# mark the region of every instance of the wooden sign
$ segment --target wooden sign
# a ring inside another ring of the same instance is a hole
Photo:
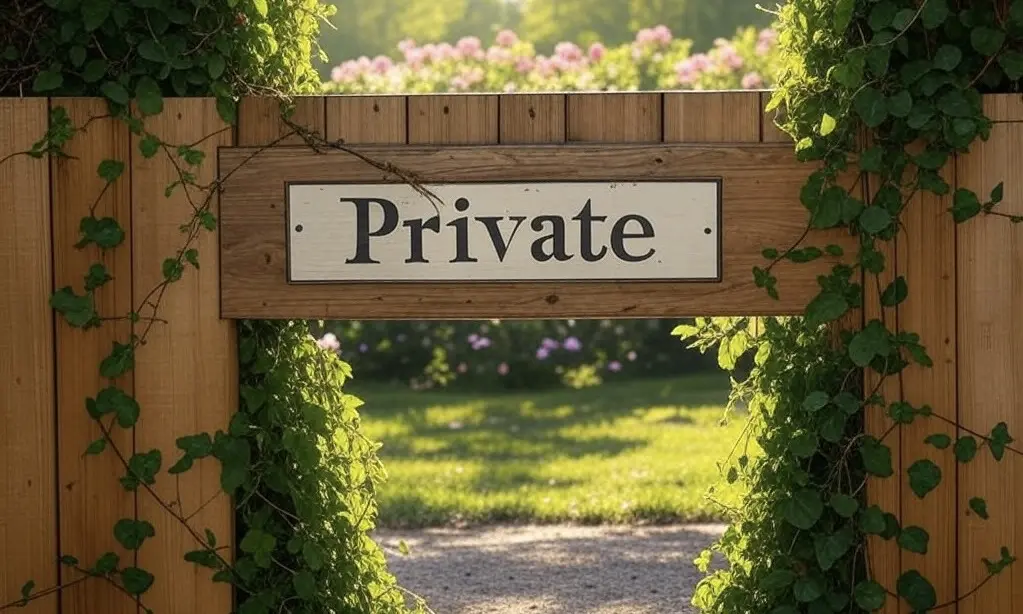
[[[643,182],[520,182],[430,185],[389,184],[287,183],[286,192],[288,239],[288,276],[290,282],[399,282],[564,281],[631,280],[720,281],[721,234],[719,229],[721,185],[717,180]]]
[[[830,256],[808,264],[781,263],[771,271],[779,278],[780,300],[773,300],[753,283],[752,267],[767,265],[761,252],[767,246],[785,250],[806,235],[807,215],[798,198],[810,168],[794,159],[790,144],[698,145],[656,143],[647,145],[596,144],[457,146],[380,145],[316,152],[304,146],[220,149],[220,173],[224,180],[220,201],[221,298],[224,318],[397,319],[584,318],[630,318],[799,313],[819,289],[816,277],[830,268]],[[856,253],[849,236],[812,232],[808,240],[820,246],[837,243]],[[583,245],[586,226],[591,244]]]

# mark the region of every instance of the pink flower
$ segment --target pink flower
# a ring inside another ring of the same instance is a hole
[[[397,47],[403,54],[407,55],[408,51],[416,47],[416,41],[410,38],[408,38],[403,40],[398,43]]]
[[[642,46],[650,45],[658,41],[658,37],[654,30],[649,28],[643,28],[636,34],[636,43]]]
[[[500,375],[503,376],[507,375],[510,369],[507,363],[502,362],[498,367],[497,370]]]
[[[621,362],[617,361],[611,361],[608,365],[608,369],[612,372],[617,372],[621,371],[622,367]]]
[[[686,60],[676,65],[676,73],[679,83],[685,85],[690,85],[696,82],[700,72],[694,69],[693,64],[690,60]]]
[[[532,59],[527,57],[520,57],[516,62],[515,68],[517,72],[522,73],[527,73],[534,68],[534,63]]]
[[[508,29],[499,31],[496,37],[496,42],[499,46],[506,47],[510,47],[516,44],[519,40],[517,35],[515,32]]]
[[[742,85],[743,89],[758,89],[764,86],[763,79],[757,72],[752,72],[745,75],[742,79]]]
[[[668,46],[671,42],[673,37],[669,28],[664,25],[658,25],[653,30],[653,32],[656,42],[663,46]]]
[[[555,55],[560,59],[566,62],[573,63],[581,61],[583,58],[583,52],[576,44],[569,42],[561,42],[556,45],[555,50]]]
[[[544,360],[549,357],[549,350],[544,347],[539,347],[536,352],[536,358],[539,360]]]
[[[506,48],[495,46],[488,49],[487,54],[487,60],[492,63],[503,64],[511,61],[512,57],[512,52]]]
[[[345,75],[344,70],[339,66],[335,66],[331,72],[331,80],[336,83],[340,83],[343,79]]]
[[[465,57],[483,58],[482,43],[478,37],[472,36],[464,37],[456,43],[456,49]]]
[[[602,60],[606,53],[606,48],[602,43],[596,42],[590,46],[588,54],[591,61],[594,62],[598,62]]]
[[[382,75],[392,68],[393,62],[390,57],[380,55],[373,59],[373,69]]]
[[[571,352],[579,351],[583,347],[579,339],[575,337],[568,337],[563,344],[565,349]]]
[[[723,65],[731,69],[738,69],[742,67],[744,63],[743,59],[732,45],[729,44],[724,46],[718,47],[715,51],[719,53],[718,57]]]
[[[550,338],[544,338],[541,343],[541,345],[544,349],[551,350],[557,349],[559,346],[558,342]]]
[[[321,339],[317,340],[317,344],[320,348],[336,352],[340,352],[340,342],[334,334],[327,332]]]
[[[710,59],[706,54],[700,53],[693,56],[685,61],[689,62],[692,69],[697,72],[701,72],[710,67],[711,63]]]

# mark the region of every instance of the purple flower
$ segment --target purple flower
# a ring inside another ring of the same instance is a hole
[[[549,350],[555,350],[559,348],[559,343],[551,338],[544,338],[541,343],[542,348]]]
[[[549,357],[549,350],[545,347],[539,347],[536,352],[536,358],[539,360],[544,360]]]
[[[608,369],[612,372],[618,372],[622,370],[622,365],[619,361],[615,360],[616,361],[611,361],[608,365]]]
[[[476,350],[484,349],[491,346],[491,340],[486,337],[478,337],[476,341],[472,345],[473,349]]]
[[[507,363],[502,362],[498,367],[497,370],[500,375],[503,376],[507,375],[510,369]]]
[[[573,352],[581,350],[582,345],[578,338],[574,337],[568,337],[564,342],[564,348],[569,351]]]
[[[467,341],[471,344],[476,344],[479,339],[479,335],[475,334],[470,334],[467,339]]]

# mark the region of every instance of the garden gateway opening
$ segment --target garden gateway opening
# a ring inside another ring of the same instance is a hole
[[[855,255],[852,237],[809,229],[799,192],[812,168],[795,160],[792,144],[763,112],[768,93],[746,92],[298,97],[291,123],[336,141],[338,146],[313,152],[280,117],[278,100],[244,98],[234,129],[219,118],[214,99],[167,98],[162,113],[147,118],[147,128],[171,143],[189,143],[219,165],[204,164],[194,179],[205,186],[222,177],[218,230],[196,241],[203,260],[166,294],[163,324],[141,349],[126,388],[148,410],[124,445],[174,455],[178,436],[227,428],[239,404],[237,320],[284,319],[423,320],[660,318],[708,315],[798,315],[819,290],[818,279],[836,260],[828,254],[808,264],[781,263],[770,273],[779,279],[777,300],[758,287],[752,271],[765,265],[764,247],[785,250],[807,236],[813,245],[835,244]],[[0,391],[9,407],[39,408],[30,414],[12,412],[1,451],[6,483],[0,506],[0,573],[15,596],[22,578],[31,577],[41,586],[56,585],[64,573],[56,563],[63,552],[92,552],[110,540],[94,531],[126,517],[153,518],[156,533],[138,554],[139,564],[165,580],[147,595],[147,608],[184,614],[231,610],[232,588],[195,572],[180,547],[192,539],[180,524],[164,519],[153,500],[125,492],[115,478],[120,466],[109,456],[87,465],[81,454],[97,436],[81,403],[108,382],[81,362],[99,363],[119,338],[108,328],[80,331],[55,318],[49,302],[53,289],[80,283],[93,257],[75,249],[81,218],[93,212],[127,218],[127,245],[105,264],[114,274],[103,296],[114,313],[129,313],[165,277],[164,262],[180,246],[180,224],[194,209],[181,190],[167,197],[167,185],[179,176],[171,159],[137,155],[140,137],[111,117],[103,99],[0,99],[0,158],[29,150],[49,126],[51,105],[64,107],[74,125],[92,124],[68,144],[69,159],[14,157],[0,169],[0,209],[11,222],[0,227],[0,260],[8,265],[0,287],[0,345],[19,362],[0,364]],[[929,201],[930,209],[914,206],[889,260],[915,290],[897,317],[936,353],[934,373],[908,374],[899,384],[907,398],[983,429],[1014,410],[1019,378],[1007,358],[1023,349],[1009,317],[1018,303],[1019,251],[1007,229],[983,221],[958,228],[932,211],[948,203]],[[1019,513],[964,520],[968,498],[981,493],[993,501],[1008,491],[1003,474],[983,464],[965,468],[940,460],[951,480],[924,505],[898,478],[868,489],[868,498],[902,510],[903,521],[934,526],[926,562],[910,561],[894,543],[881,543],[869,553],[882,585],[893,587],[901,571],[915,566],[938,578],[942,595],[983,577],[982,556],[997,556],[1000,539],[1019,525]],[[1019,96],[988,96],[984,108],[995,122],[990,140],[955,160],[955,185],[983,190],[1011,176],[1023,122]],[[235,508],[217,492],[221,468],[199,463],[178,485],[196,525],[230,536]],[[927,449],[924,429],[911,426],[894,442],[908,458]],[[125,176],[108,188],[94,170],[107,159],[126,159]],[[1014,583],[999,578],[985,587],[986,602],[1010,603]],[[300,204],[287,186],[325,186],[332,194]],[[885,417],[867,423],[866,432],[880,436],[891,422]],[[56,614],[62,607],[55,597],[41,600],[37,611]],[[544,201],[553,185],[572,186],[572,195]],[[1006,201],[1020,202],[1019,183],[1006,182]],[[667,190],[656,197],[621,196],[632,190]],[[524,187],[541,190],[527,198],[513,192]]]

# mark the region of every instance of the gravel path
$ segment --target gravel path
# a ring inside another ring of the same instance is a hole
[[[424,597],[433,611],[440,614],[692,614],[690,599],[700,576],[691,561],[725,529],[719,525],[685,525],[668,527],[600,527],[554,526],[487,527],[476,529],[437,529],[417,531],[378,531],[375,537],[386,550],[392,571],[404,587]],[[407,557],[397,553],[399,541],[403,539],[412,551]]]

